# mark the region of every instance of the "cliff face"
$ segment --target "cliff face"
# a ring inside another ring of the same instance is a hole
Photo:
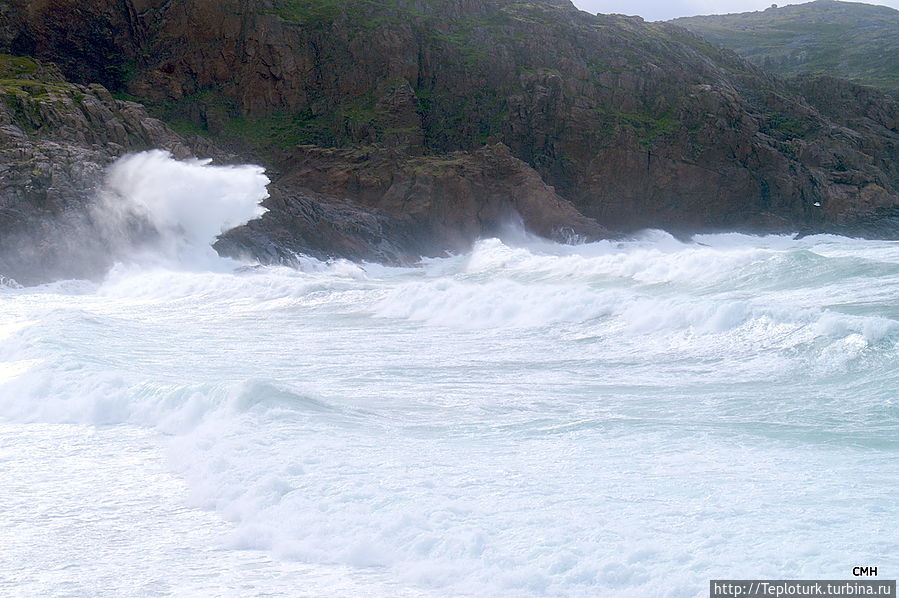
[[[844,113],[857,116],[850,124],[819,107],[828,101],[829,86],[796,86],[772,77],[680,28],[629,18],[587,15],[564,1],[463,0],[317,1],[262,0],[98,2],[88,11],[67,0],[56,0],[43,9],[30,3],[30,25],[16,44],[53,57],[70,37],[88,38],[97,30],[119,32],[113,37],[130,70],[121,87],[156,106],[166,118],[219,138],[253,145],[273,160],[279,149],[303,143],[332,146],[383,144],[413,154],[471,150],[487,142],[502,141],[583,212],[612,227],[791,229],[853,219],[854,207],[866,205],[874,184],[883,190],[882,203],[896,202],[899,183],[893,170],[897,155],[896,103],[859,88],[843,95]],[[46,24],[61,15],[71,24],[64,38]],[[102,59],[71,71],[101,73]],[[886,118],[869,118],[869,102],[878,103]]]
[[[385,150],[328,150],[309,147],[295,149],[287,161],[295,167],[271,186],[266,217],[226,234],[216,245],[221,253],[234,256],[249,255],[264,262],[290,262],[299,253],[325,258],[333,256],[409,264],[423,255],[438,255],[447,250],[465,251],[477,237],[494,232],[514,217],[538,234],[559,238],[600,238],[606,231],[546,186],[535,171],[510,155],[506,147],[499,145],[472,152],[459,152],[448,156],[412,158],[403,153]],[[57,69],[29,58],[0,55],[0,198],[0,275],[28,285],[62,278],[92,278],[103,274],[116,256],[115,238],[110,236],[94,206],[109,163],[129,152],[155,148],[165,148],[178,157],[201,156],[229,162],[235,158],[200,137],[184,138],[147,114],[142,105],[116,99],[101,85],[82,86],[65,81]]]
[[[338,219],[350,207],[364,211],[372,236],[396,230],[396,247],[420,248],[427,230],[434,247],[456,248],[459,240],[494,227],[493,217],[477,221],[467,199],[452,205],[452,198],[503,192],[485,181],[499,172],[490,160],[507,161],[506,181],[513,190],[524,180],[540,201],[557,202],[551,219],[531,210],[532,225],[551,234],[568,215],[580,235],[602,234],[592,218],[611,228],[661,227],[670,229],[829,230],[895,236],[887,222],[899,204],[897,103],[873,90],[825,78],[783,81],[675,26],[579,12],[566,0],[217,0],[99,0],[86,6],[73,0],[13,1],[4,7],[0,38],[6,47],[57,62],[76,81],[99,80],[142,101],[178,131],[209,137],[273,168],[286,196],[305,203],[290,209],[271,200],[282,238],[290,235],[292,218],[330,200],[328,213]],[[88,47],[100,38],[114,53],[80,51],[73,62],[71,46]],[[259,223],[229,250],[263,241]],[[435,199],[460,211],[439,216]],[[311,245],[311,228],[294,245],[300,250]],[[500,142],[510,150],[480,149]],[[518,160],[534,168],[541,177],[534,178]],[[503,211],[515,204],[506,191]],[[462,161],[457,172],[442,163]],[[391,242],[377,250],[395,254]],[[347,166],[362,155],[366,165]],[[421,202],[412,209],[403,197]]]

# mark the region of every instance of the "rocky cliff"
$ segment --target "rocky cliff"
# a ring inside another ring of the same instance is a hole
[[[191,155],[185,141],[159,121],[148,116],[143,107],[134,103],[115,100],[105,88],[99,85],[81,86],[65,81],[55,66],[41,64],[29,58],[1,55],[0,60],[0,175],[0,274],[25,284],[69,277],[89,277],[108,267],[108,249],[89,210],[103,179],[103,170],[115,158],[131,150],[165,148],[180,156]]]
[[[517,211],[534,230],[551,235],[603,236],[601,225],[623,230],[652,226],[684,231],[734,229],[757,231],[834,230],[891,237],[899,196],[899,112],[895,101],[870,89],[828,78],[778,79],[680,27],[617,16],[595,16],[578,11],[566,0],[219,0],[99,0],[86,6],[73,0],[10,1],[0,9],[0,44],[9,51],[52,61],[77,83],[100,81],[122,96],[146,102],[151,112],[187,136],[199,135],[270,167],[276,176],[269,216],[222,241],[221,251],[281,254],[281,249],[396,259],[463,245]],[[334,224],[343,227],[330,246],[318,238]],[[352,212],[364,235],[340,224]]]
[[[472,152],[459,152],[444,156],[411,158],[404,153],[380,149],[344,150],[296,147],[288,160],[294,168],[269,187],[268,213],[261,219],[230,232],[215,245],[221,253],[236,256],[248,255],[264,262],[290,262],[299,254],[401,263],[415,262],[420,256],[467,249],[477,237],[494,232],[516,217],[535,233],[560,239],[603,237],[607,232],[544,184],[537,173],[499,144]],[[0,218],[0,276],[26,285],[64,278],[101,276],[116,257],[121,231],[109,231],[97,202],[107,166],[126,153],[155,148],[165,148],[178,157],[212,157],[225,162],[239,160],[202,137],[179,135],[134,102],[117,100],[100,84],[80,85],[64,80],[57,67],[23,57],[0,55]],[[133,234],[152,234],[141,221],[132,221]]]

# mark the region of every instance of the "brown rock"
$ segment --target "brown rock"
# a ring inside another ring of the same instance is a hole
[[[339,0],[318,11],[287,0],[141,1],[11,0],[0,13],[0,42],[9,50],[47,57],[78,83],[100,82],[139,96],[167,114],[206,129],[212,137],[244,149],[280,173],[283,218],[277,224],[282,245],[289,230],[308,237],[290,243],[335,254],[350,246],[353,227],[428,251],[462,248],[516,211],[534,232],[557,236],[566,226],[587,237],[604,234],[589,217],[607,226],[626,229],[649,226],[683,230],[740,229],[757,231],[832,230],[890,237],[899,191],[899,135],[896,103],[873,90],[826,77],[781,80],[677,27],[618,16],[589,15],[575,10],[567,1],[459,0],[435,3],[406,0],[382,4]],[[112,143],[111,148],[133,147],[163,132],[159,124],[125,114],[134,108],[111,103],[100,90],[88,91],[77,119],[72,106],[48,103],[14,126],[22,130],[48,123],[55,136],[81,144]],[[316,237],[306,213],[338,222],[333,234]],[[353,255],[377,251],[361,241]],[[256,224],[256,242],[265,234]]]

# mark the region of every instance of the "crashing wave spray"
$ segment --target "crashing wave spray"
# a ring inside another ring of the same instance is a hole
[[[261,167],[249,165],[231,166],[211,166],[211,160],[177,160],[167,151],[154,150],[122,157],[109,168],[105,188],[97,207],[97,218],[102,223],[112,246],[124,249],[129,258],[144,261],[160,261],[189,266],[205,266],[219,259],[211,246],[217,236],[262,215],[266,210],[259,203],[268,197],[266,187],[270,181]]]

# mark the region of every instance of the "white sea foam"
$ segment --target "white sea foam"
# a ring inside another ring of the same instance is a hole
[[[468,254],[401,268],[309,260],[302,269],[273,268],[212,272],[143,264],[120,264],[104,281],[8,290],[0,294],[0,415],[5,449],[16,455],[16,471],[49,472],[45,463],[91,462],[95,468],[52,473],[55,484],[28,483],[28,502],[10,502],[18,516],[1,531],[44,529],[50,511],[100,544],[86,555],[32,538],[0,552],[0,580],[12,579],[23,595],[167,595],[252,596],[333,595],[406,596],[704,596],[709,578],[845,578],[849,563],[876,563],[886,571],[899,569],[899,535],[883,523],[899,518],[896,500],[899,358],[899,255],[895,244],[834,238],[704,236],[689,243],[652,231],[631,241],[565,246],[529,239],[482,241]],[[115,592],[92,592],[89,579],[106,579]],[[153,524],[122,540],[127,522]],[[103,511],[70,506],[97,503],[116,515],[106,524]],[[91,484],[86,478],[123,479],[121,487]],[[218,231],[203,225],[191,247]],[[117,570],[128,570],[134,584],[115,582]],[[205,571],[223,581],[213,587],[196,572]],[[126,472],[147,471],[139,484]]]
[[[115,162],[109,169],[105,187],[96,210],[97,218],[106,225],[107,233],[115,243],[130,251],[125,257],[136,259],[133,235],[126,234],[130,225],[137,220],[149,223],[153,240],[144,242],[140,256],[142,262],[162,262],[169,266],[213,267],[221,261],[210,246],[220,234],[262,215],[266,211],[259,203],[268,196],[266,189],[269,181],[261,167],[245,165],[235,166],[213,166],[210,160],[176,160],[167,151],[155,150],[128,155]]]

